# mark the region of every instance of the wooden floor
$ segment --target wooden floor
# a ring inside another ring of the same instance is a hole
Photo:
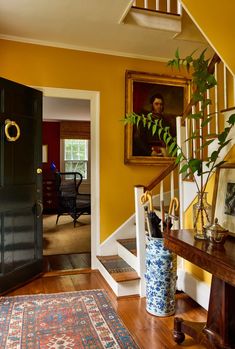
[[[145,309],[145,299],[137,297],[126,297],[117,300],[112,291],[98,271],[75,274],[75,269],[71,275],[58,274],[54,276],[50,273],[46,273],[43,277],[36,279],[28,284],[8,294],[9,295],[37,294],[40,293],[52,293],[84,290],[93,289],[106,289],[115,309],[126,326],[129,330],[141,349],[190,349],[201,349],[206,347],[196,344],[191,338],[187,337],[184,343],[179,346],[172,340],[171,333],[173,326],[173,316],[160,318],[148,314]],[[186,295],[182,293],[176,295],[176,314],[188,320],[197,321],[205,321],[207,313]]]
[[[70,254],[43,256],[44,268],[44,272],[48,272],[65,270],[82,269],[90,269],[91,265],[91,254],[89,253],[80,253],[76,254]]]

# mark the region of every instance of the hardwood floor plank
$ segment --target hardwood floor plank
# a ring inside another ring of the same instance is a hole
[[[44,264],[44,272],[49,272],[61,270],[82,269],[89,269],[91,265],[91,257],[90,253],[84,253],[79,254],[70,254],[58,255],[44,256],[43,260]]]
[[[44,278],[43,277],[43,281],[44,293],[51,293],[64,292],[75,291],[74,285],[70,276],[54,276],[56,277]]]
[[[89,268],[91,265],[91,258],[90,254],[72,254],[68,256],[70,257],[69,258],[70,262],[74,269],[83,268]]]

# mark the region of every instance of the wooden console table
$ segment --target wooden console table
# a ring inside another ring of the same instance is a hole
[[[212,274],[212,279],[209,304],[208,314],[206,323],[201,323],[185,321],[181,318],[175,316],[174,329],[174,340],[179,344],[184,341],[184,333],[189,335],[195,339],[198,343],[205,345],[206,348],[216,349],[220,348],[227,349],[235,349],[235,238],[229,236],[224,245],[219,248],[215,248],[206,241],[199,241],[194,239],[192,230],[172,230],[165,234],[164,239],[166,247],[180,256]]]

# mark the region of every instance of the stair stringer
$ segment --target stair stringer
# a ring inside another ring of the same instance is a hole
[[[117,241],[115,240],[129,238],[134,238],[136,237],[135,224],[135,214],[131,216],[116,230],[104,241],[100,244],[100,255],[102,256],[113,255],[118,254],[118,248]]]
[[[137,262],[137,256],[136,256],[128,250],[118,242],[117,241],[118,249],[118,255],[129,264],[132,268],[136,270],[138,269]]]

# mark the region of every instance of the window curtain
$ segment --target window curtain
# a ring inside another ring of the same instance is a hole
[[[61,121],[60,126],[60,138],[63,139],[90,139],[90,121]]]

